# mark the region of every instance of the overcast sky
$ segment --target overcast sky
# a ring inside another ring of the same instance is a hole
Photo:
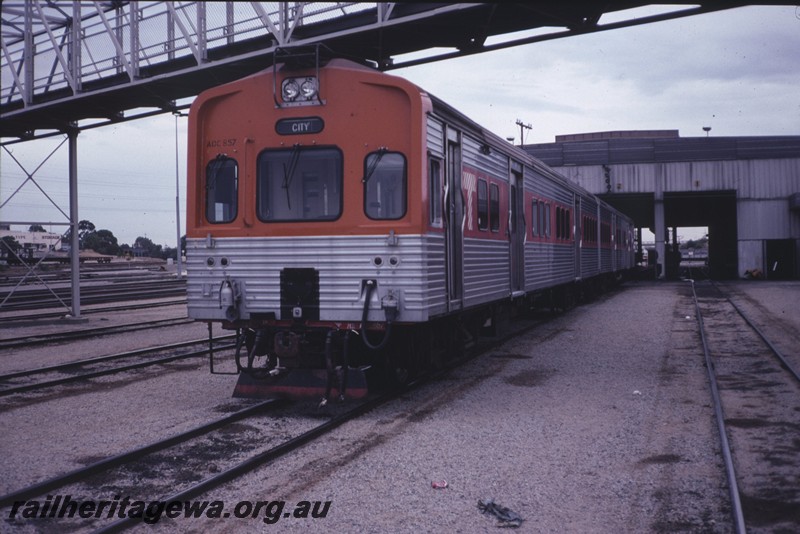
[[[711,126],[710,136],[800,135],[800,9],[793,7],[746,7],[716,13],[540,43],[393,71],[441,98],[502,137],[519,137],[518,119],[533,126],[524,139],[525,143],[553,142],[556,135],[596,131],[678,129],[682,137],[705,136],[702,127]],[[120,243],[132,244],[138,235],[146,236],[158,243],[175,247],[175,117],[168,115],[85,131],[78,137],[79,216],[115,233]],[[64,221],[64,216],[29,182],[0,212],[0,221]],[[65,143],[35,175],[35,179],[64,212],[68,212],[67,148]],[[60,137],[6,146],[31,173],[61,141]],[[26,177],[4,148],[0,153],[0,203],[4,202]],[[179,119],[181,232],[185,234],[186,119]],[[52,226],[53,231],[62,232],[66,227]]]

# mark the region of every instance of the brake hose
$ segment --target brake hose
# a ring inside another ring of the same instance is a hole
[[[375,280],[366,280],[365,283],[366,290],[365,295],[365,301],[362,316],[360,332],[364,343],[369,349],[377,351],[383,349],[386,345],[390,337],[392,326],[392,321],[387,318],[386,323],[386,329],[383,337],[380,343],[374,345],[368,340],[366,326],[369,309],[371,294],[375,287]]]

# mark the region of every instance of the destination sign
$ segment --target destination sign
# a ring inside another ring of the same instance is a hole
[[[296,118],[282,119],[276,122],[275,128],[278,135],[286,135],[309,134],[321,132],[324,128],[324,122],[322,118],[318,117],[306,117],[304,118]]]

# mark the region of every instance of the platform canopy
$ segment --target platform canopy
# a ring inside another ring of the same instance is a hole
[[[612,29],[748,5],[795,5],[788,1],[733,3],[726,1],[672,1],[668,7],[637,1],[438,3],[293,2],[181,2],[6,0],[2,1],[2,88],[0,92],[0,135],[7,142],[130,119],[176,110],[179,100],[192,97],[204,89],[242,77],[271,66],[277,48],[321,43],[336,54],[370,62],[384,70],[567,36]],[[651,6],[645,15],[638,8]]]

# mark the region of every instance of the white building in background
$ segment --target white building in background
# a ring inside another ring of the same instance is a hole
[[[7,236],[13,237],[25,250],[36,251],[54,250],[59,248],[60,242],[62,235],[57,233],[45,232],[20,231],[4,229],[0,229],[0,239]]]

